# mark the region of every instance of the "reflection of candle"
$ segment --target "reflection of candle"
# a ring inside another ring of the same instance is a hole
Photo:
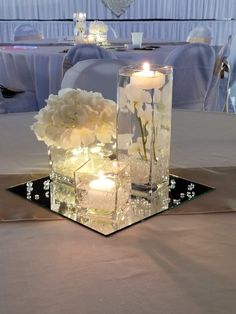
[[[130,84],[138,87],[144,89],[161,88],[163,85],[165,81],[165,76],[161,73],[157,71],[152,71],[151,72],[149,63],[144,63],[143,66],[143,71],[133,73],[131,77],[131,79]]]
[[[101,191],[105,191],[110,192],[115,186],[115,182],[113,180],[106,178],[102,172],[99,173],[99,178],[90,182],[89,185],[89,186],[92,190]]]

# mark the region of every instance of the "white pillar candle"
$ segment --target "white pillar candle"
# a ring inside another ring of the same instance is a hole
[[[101,172],[99,175],[98,179],[93,180],[89,183],[88,198],[88,207],[90,208],[94,208],[98,210],[104,210],[108,212],[112,212],[114,210],[116,194],[116,186],[114,181],[104,176],[105,175]]]
[[[160,88],[164,85],[165,81],[165,74],[164,76],[161,72],[155,71],[150,70],[150,66],[149,63],[144,63],[143,66],[143,71],[136,72],[132,74],[130,83],[133,87],[134,86],[144,89]]]
[[[99,178],[90,182],[89,185],[89,186],[91,189],[92,190],[101,191],[110,192],[114,189],[115,185],[115,182],[113,180],[106,178],[102,172],[99,173]]]
[[[120,210],[125,206],[129,199],[131,187],[129,168],[126,163],[103,159],[91,159],[81,167],[76,174],[76,185],[78,193],[78,204],[81,208],[91,210],[90,214],[105,216]]]

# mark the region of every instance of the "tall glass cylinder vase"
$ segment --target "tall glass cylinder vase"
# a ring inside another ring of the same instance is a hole
[[[128,161],[131,171],[132,194],[138,197],[143,197],[149,200],[157,196],[160,189],[166,188],[168,184],[169,174],[170,143],[171,127],[172,89],[172,68],[168,66],[160,67],[154,65],[150,66],[147,62],[144,65],[123,67],[119,72],[118,87],[118,108],[117,131],[117,144],[118,161]]]

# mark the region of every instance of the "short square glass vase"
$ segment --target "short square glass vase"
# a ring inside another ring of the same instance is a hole
[[[113,220],[124,213],[129,206],[131,186],[129,166],[125,163],[114,160],[94,159],[90,159],[75,172],[75,181],[77,200],[78,208],[79,206],[81,212],[85,211],[86,214],[89,219],[109,219]]]

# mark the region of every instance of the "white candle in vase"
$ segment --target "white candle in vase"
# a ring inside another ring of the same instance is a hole
[[[99,178],[90,182],[89,185],[89,186],[91,189],[92,190],[101,191],[105,191],[110,192],[115,186],[115,182],[112,180],[104,176],[104,175],[101,171],[99,174]]]
[[[140,88],[145,89],[160,88],[164,85],[165,81],[165,77],[161,72],[155,71],[150,70],[150,66],[149,63],[144,63],[143,66],[143,71],[136,72],[132,74],[131,78],[130,83],[132,86],[136,86]]]
[[[88,200],[88,207],[97,209],[99,210],[111,212],[113,211],[115,206],[116,192],[116,185],[114,181],[108,178],[101,172],[102,173],[99,173],[98,179],[93,180],[89,183]]]

